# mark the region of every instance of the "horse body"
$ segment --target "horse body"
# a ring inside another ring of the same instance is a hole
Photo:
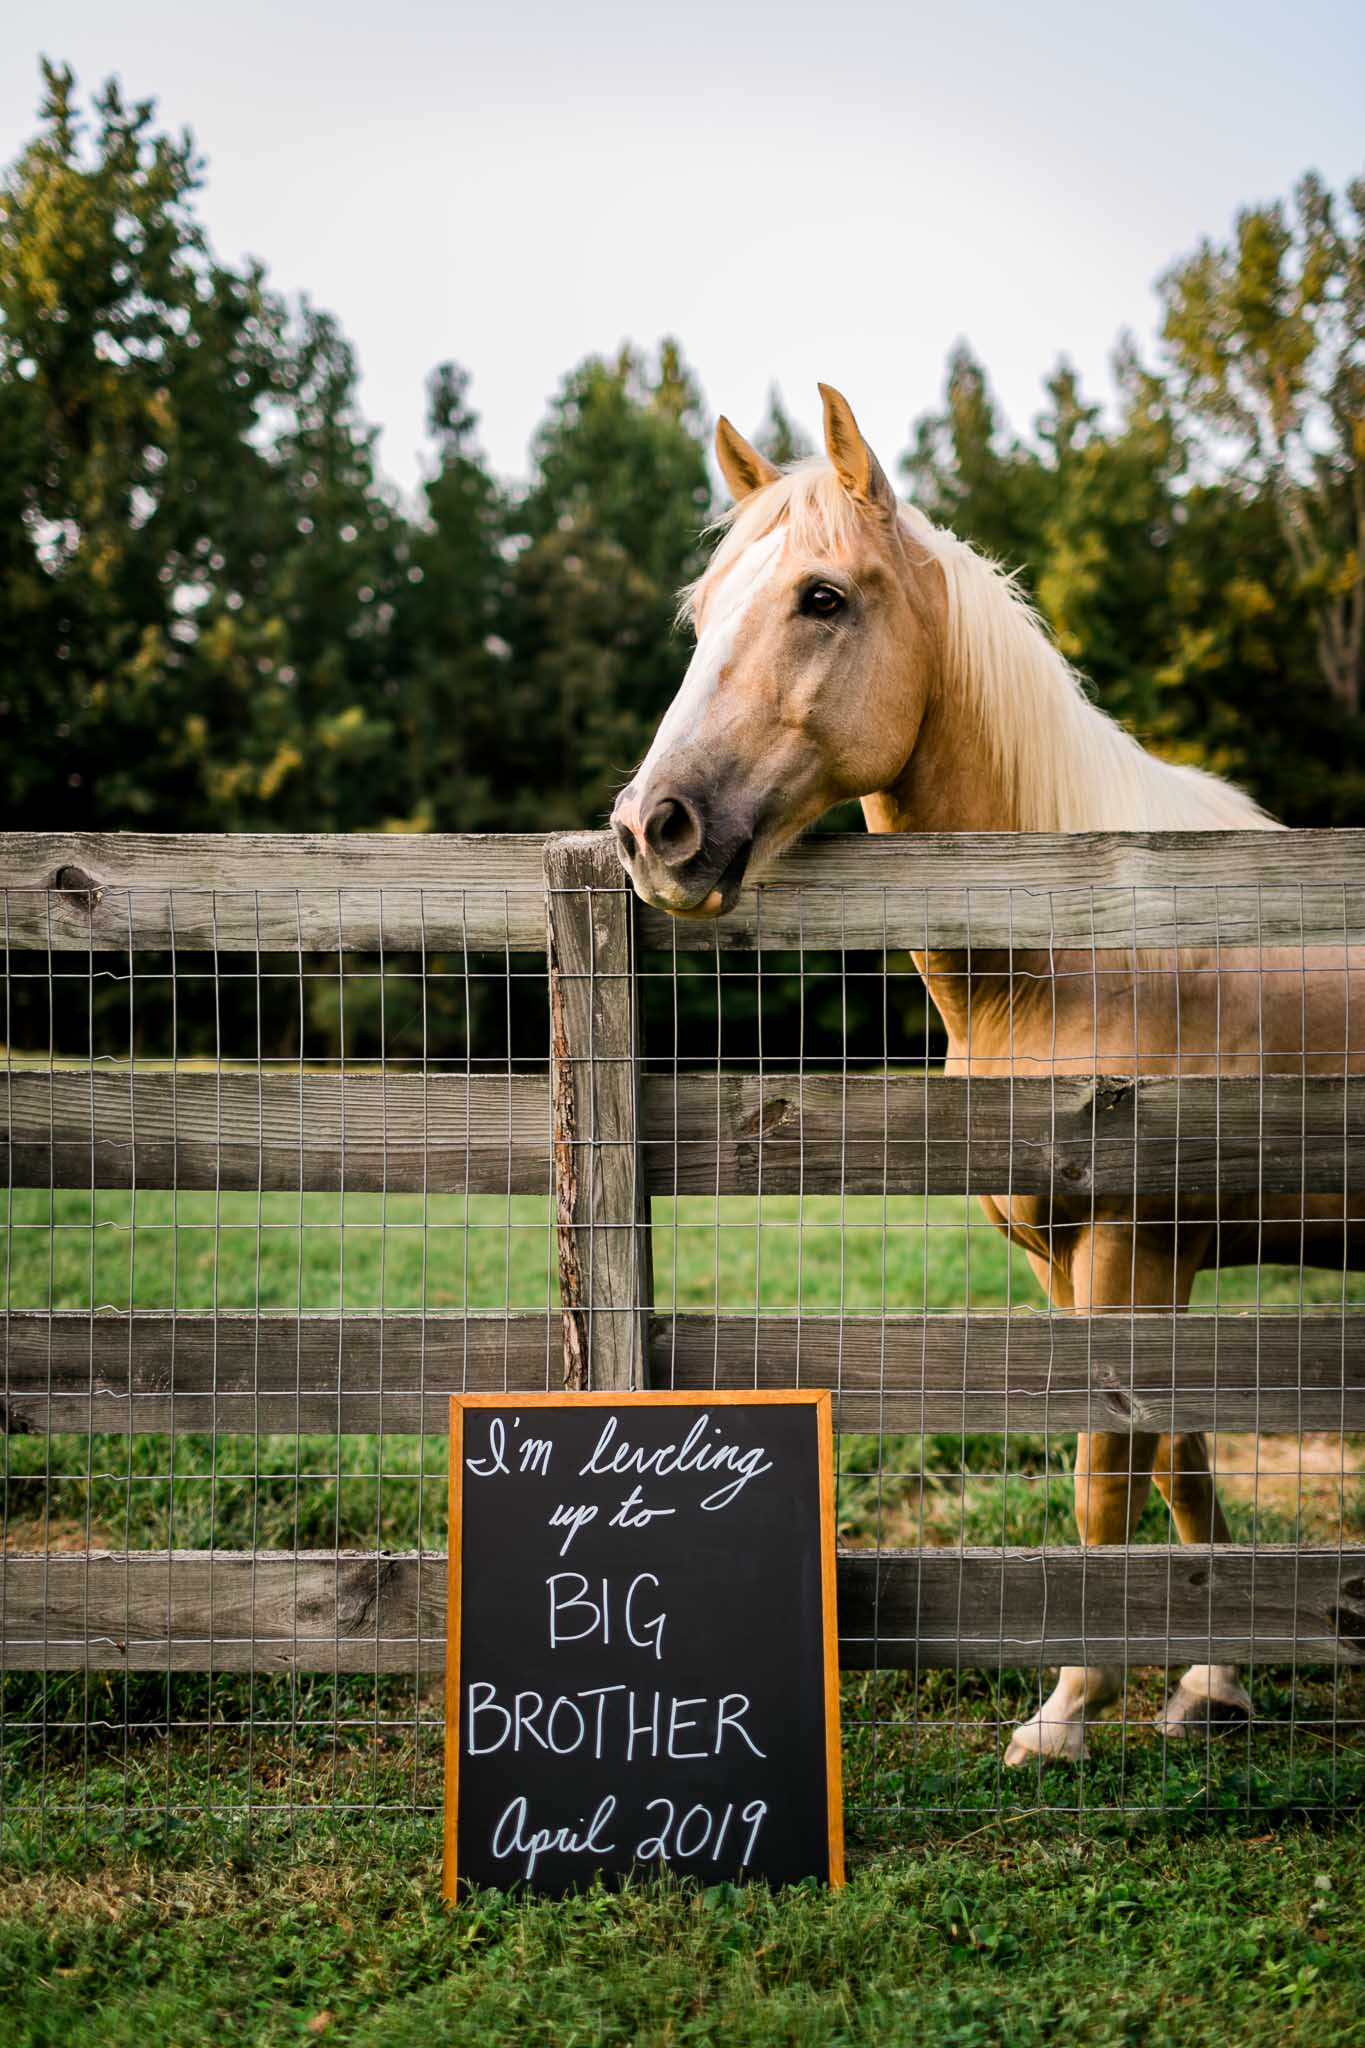
[[[1307,1075],[1365,1071],[1365,1049],[1346,1050],[1350,1006],[1365,1001],[1365,973],[1348,971],[1344,949],[1303,952],[1181,952],[1178,960],[1135,960],[1134,955],[1066,953],[984,963],[926,958],[921,969],[950,1032],[946,1072],[967,1075]],[[988,1217],[1024,1250],[1053,1308],[1092,1313],[1187,1306],[1197,1274],[1207,1268],[1267,1262],[1365,1269],[1365,1216],[1350,1217],[1340,1196],[1183,1194],[1171,1199],[1080,1197],[1061,1192],[983,1198]],[[1208,1447],[1203,1435],[1095,1432],[1080,1438],[1075,1473],[1077,1522],[1083,1542],[1127,1541],[1155,1480],[1184,1542],[1222,1542],[1229,1534],[1210,1474]],[[1116,1667],[1063,1668],[1053,1695],[1013,1737],[1006,1760],[1018,1764],[1036,1755],[1075,1759],[1084,1754],[1085,1726],[1121,1696],[1123,1673]],[[1185,1674],[1161,1720],[1168,1735],[1247,1717],[1251,1706],[1232,1666],[1201,1666]]]
[[[834,803],[858,796],[872,832],[1277,829],[1246,796],[1215,777],[1159,761],[1092,705],[1007,576],[895,498],[842,398],[824,388],[828,460],[779,473],[721,421],[717,454],[738,501],[726,537],[688,599],[698,631],[697,655],[646,759],[612,813],[623,860],[640,895],[677,915],[724,915],[745,879]],[[1329,1075],[1365,1072],[1365,1035],[1349,1027],[1365,1010],[1365,964],[1343,947],[1144,950],[1137,946],[1093,952],[928,952],[914,957],[948,1033],[947,1072],[970,1076]],[[1114,1197],[1005,1193],[982,1200],[989,1219],[1024,1249],[1053,1307],[1087,1313],[1185,1307],[1201,1269],[1273,1261],[1365,1268],[1365,1223],[1336,1196]],[[1079,1439],[1075,1473],[1077,1521],[1083,1543],[1128,1541],[1154,1479],[1185,1542],[1227,1541],[1203,1436],[1095,1433]],[[1084,1755],[1085,1727],[1120,1695],[1121,1669],[1074,1666],[1009,1746],[1007,1762]],[[1162,1717],[1172,1734],[1247,1717],[1251,1706],[1232,1666],[1199,1666],[1183,1676]]]

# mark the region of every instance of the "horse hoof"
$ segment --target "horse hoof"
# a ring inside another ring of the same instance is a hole
[[[1044,1764],[1057,1762],[1074,1763],[1084,1760],[1087,1755],[1085,1725],[1082,1720],[1043,1719],[1037,1717],[1015,1729],[1005,1754],[1005,1768],[1017,1768],[1036,1761]]]
[[[1209,1674],[1206,1669],[1186,1674],[1170,1697],[1156,1724],[1158,1731],[1167,1737],[1180,1739],[1233,1733],[1246,1727],[1252,1719],[1252,1703],[1245,1689],[1235,1678],[1218,1673]]]

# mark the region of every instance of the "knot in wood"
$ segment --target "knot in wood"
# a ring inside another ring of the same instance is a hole
[[[103,885],[77,864],[63,864],[57,868],[48,886],[63,896],[68,907],[77,911],[91,912],[99,905],[104,893]]]
[[[1118,1383],[1115,1367],[1102,1367],[1096,1375],[1096,1384],[1101,1391],[1106,1415],[1122,1428],[1150,1426],[1154,1418],[1149,1404],[1135,1396],[1129,1388]]]
[[[32,1433],[32,1424],[22,1411],[10,1400],[0,1396],[0,1435],[19,1435]]]
[[[386,1596],[399,1570],[397,1559],[381,1556],[372,1562],[368,1560],[343,1573],[338,1574],[336,1609],[337,1634],[351,1635],[376,1625]]]
[[[743,1135],[753,1137],[770,1135],[787,1123],[794,1112],[795,1105],[788,1098],[772,1097],[761,1103],[760,1107],[740,1122],[740,1130]]]
[[[1343,1602],[1327,1608],[1327,1618],[1344,1651],[1355,1661],[1365,1661],[1365,1605],[1355,1606]],[[1352,1585],[1345,1586],[1342,1590],[1365,1601],[1365,1581],[1357,1581]]]
[[[1136,1085],[1133,1079],[1105,1077],[1096,1081],[1092,1096],[1093,1107],[1098,1112],[1109,1113],[1131,1105],[1135,1095]]]

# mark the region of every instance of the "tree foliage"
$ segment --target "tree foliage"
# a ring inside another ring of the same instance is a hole
[[[46,67],[36,134],[0,184],[0,738],[6,822],[45,827],[512,829],[598,822],[675,690],[688,650],[673,618],[678,587],[696,572],[712,498],[703,397],[676,340],[589,358],[566,375],[535,437],[527,486],[500,483],[482,456],[468,373],[446,361],[428,382],[429,470],[418,502],[404,506],[380,477],[349,341],[329,314],[273,293],[260,265],[226,266],[212,252],[195,210],[203,171],[190,138],[161,132],[152,107],[108,84],[83,111],[69,70]],[[1309,176],[1288,202],[1248,209],[1225,243],[1205,242],[1163,279],[1164,340],[1152,363],[1123,341],[1115,360],[1117,403],[1102,408],[1061,361],[1026,433],[1005,421],[984,367],[963,344],[951,355],[941,404],[917,420],[901,467],[917,503],[1016,571],[1063,648],[1105,703],[1161,751],[1228,771],[1291,822],[1348,823],[1365,810],[1365,180],[1336,197]],[[756,440],[773,461],[799,460],[809,446],[774,387]]]
[[[1253,494],[1269,494],[1297,587],[1310,606],[1318,669],[1328,690],[1348,714],[1360,712],[1365,684],[1365,179],[1354,180],[1338,202],[1311,173],[1300,182],[1289,207],[1277,203],[1242,211],[1227,246],[1207,242],[1163,279],[1164,328],[1179,397],[1190,416],[1218,439],[1220,456]]]
[[[711,505],[701,394],[676,342],[666,339],[652,359],[626,347],[612,359],[590,358],[564,380],[534,445],[535,479],[518,512],[528,544],[518,556],[513,587],[513,665],[530,724],[507,768],[507,798],[542,822],[572,823],[601,816],[645,749],[685,664],[685,644],[675,624],[676,591],[702,564],[699,537]]]
[[[1343,542],[1333,575],[1304,573],[1302,552],[1286,544],[1284,480],[1229,459],[1225,427],[1178,367],[1146,365],[1126,338],[1113,360],[1118,399],[1111,418],[1085,396],[1072,366],[1061,362],[1047,382],[1047,401],[1026,441],[1003,424],[984,370],[963,346],[951,358],[942,408],[917,421],[903,468],[917,504],[1016,572],[1067,657],[1087,679],[1097,699],[1159,752],[1231,775],[1288,823],[1347,824],[1365,815],[1365,724],[1358,702],[1326,673],[1321,648],[1350,610],[1346,581],[1356,559]],[[1321,468],[1305,488],[1323,492],[1344,532],[1347,508],[1365,488],[1365,453],[1348,465],[1344,432],[1330,492]],[[1346,381],[1338,365],[1328,379],[1339,392]]]
[[[809,439],[788,413],[779,388],[775,384],[770,387],[766,416],[754,439],[754,445],[773,463],[783,466],[809,457],[814,451]]]

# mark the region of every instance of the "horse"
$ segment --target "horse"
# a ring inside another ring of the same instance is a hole
[[[678,918],[720,918],[798,835],[836,804],[857,798],[872,833],[1277,830],[1277,823],[1225,779],[1159,759],[1093,703],[1009,574],[895,495],[842,394],[822,384],[825,453],[779,470],[721,417],[715,454],[735,501],[706,569],[682,597],[697,640],[681,686],[610,818],[621,860],[639,897]],[[1365,1071],[1365,1047],[1350,1047],[1350,1004],[1365,1016],[1365,979],[1342,948],[1226,948],[1148,953],[926,951],[913,958],[948,1035],[948,1074],[1337,1074]],[[1337,1197],[1144,1198],[1007,1194],[981,1198],[989,1220],[1024,1250],[1052,1309],[1088,1314],[1186,1306],[1201,1269],[1268,1262],[1365,1267],[1365,1225]],[[1183,1543],[1229,1541],[1204,1435],[1093,1432],[1079,1437],[1073,1479],[1079,1538],[1086,1545],[1128,1542],[1155,1480]],[[1084,1758],[1088,1725],[1117,1709],[1126,1672],[1112,1664],[1061,1668],[1052,1693],[1008,1742],[1007,1765]],[[1157,1725],[1174,1738],[1247,1725],[1253,1708],[1235,1665],[1195,1665],[1169,1688]]]

